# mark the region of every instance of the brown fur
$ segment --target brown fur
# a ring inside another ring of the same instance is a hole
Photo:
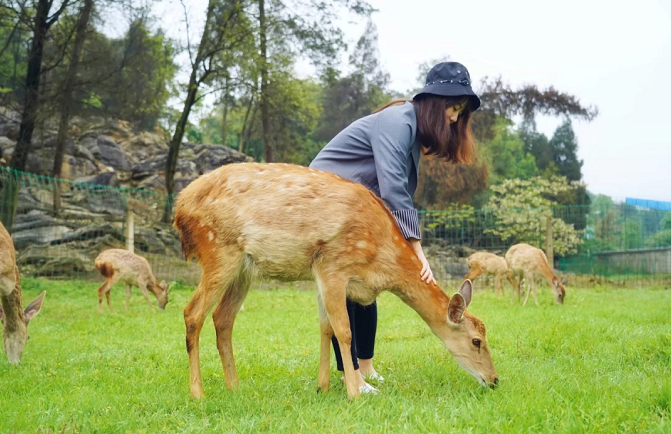
[[[517,282],[515,286],[518,290],[518,299],[521,292],[522,278],[526,281],[527,290],[524,305],[526,305],[530,293],[532,291],[536,305],[538,304],[536,285],[536,280],[541,278],[545,280],[551,288],[554,294],[556,303],[563,304],[565,297],[566,291],[563,285],[554,274],[548,263],[545,253],[541,250],[528,244],[522,243],[513,246],[508,250],[505,256],[506,261],[510,270]]]
[[[2,326],[3,347],[10,363],[19,363],[28,337],[28,325],[31,319],[40,312],[47,291],[43,291],[24,311],[19,271],[16,262],[16,256],[12,239],[4,227],[0,222],[0,318]]]
[[[113,286],[116,282],[121,281],[125,284],[126,294],[125,307],[128,311],[132,285],[138,287],[152,310],[154,309],[147,292],[148,289],[156,297],[159,308],[163,310],[168,302],[169,288],[165,282],[157,283],[147,259],[123,249],[109,249],[101,253],[95,260],[95,267],[106,280],[98,290],[99,310],[102,314],[102,306],[103,296],[107,299],[108,306],[111,311],[111,300],[110,293]]]
[[[507,264],[504,258],[488,252],[481,251],[471,254],[466,261],[469,267],[469,273],[464,277],[473,281],[482,274],[495,276],[495,288],[498,293],[499,297],[503,296],[503,287],[502,280],[504,276],[515,289],[515,285],[511,273],[509,272]]]
[[[253,278],[258,277],[282,280],[317,279],[322,342],[319,381],[321,389],[328,389],[328,365],[330,338],[335,333],[344,356],[346,385],[350,397],[356,396],[353,366],[349,355],[351,338],[345,302],[346,298],[369,305],[382,290],[390,290],[417,311],[466,369],[485,383],[495,382],[496,374],[487,348],[484,324],[470,315],[455,311],[459,324],[448,324],[447,315],[456,307],[437,285],[427,285],[420,280],[421,263],[401,233],[392,215],[379,199],[363,186],[345,180],[334,174],[286,164],[245,164],[227,165],[197,179],[182,191],[177,201],[175,219],[185,256],[199,259],[203,270],[200,284],[184,311],[190,367],[191,394],[196,397],[203,396],[199,357],[199,336],[205,316],[218,301],[213,317],[217,334],[217,343],[228,388],[235,388],[238,382],[232,351],[231,335],[235,317],[246,296]],[[466,334],[477,334],[485,346],[477,373],[465,349],[455,354],[458,344],[471,345]]]

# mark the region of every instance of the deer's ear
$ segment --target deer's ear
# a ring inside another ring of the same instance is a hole
[[[35,300],[31,302],[29,306],[24,310],[24,320],[26,324],[40,312],[46,293],[44,290]]]
[[[557,286],[558,282],[558,280],[556,276],[553,276],[552,282],[554,286]]]
[[[456,293],[451,297],[448,307],[448,323],[455,325],[459,324],[462,320],[464,312],[466,309],[466,303],[464,297],[460,293]]]
[[[467,307],[471,304],[473,288],[471,280],[467,279],[463,282],[463,283],[459,291],[459,292],[463,297],[465,301]]]

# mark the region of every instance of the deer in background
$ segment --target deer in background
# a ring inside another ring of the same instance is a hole
[[[159,310],[164,310],[169,298],[169,285],[164,281],[157,283],[147,259],[123,249],[110,249],[102,252],[95,260],[95,267],[106,280],[98,290],[98,305],[100,313],[102,313],[103,296],[106,296],[108,306],[111,310],[110,292],[114,284],[121,280],[124,284],[126,292],[125,299],[125,308],[128,312],[132,286],[138,286],[152,311],[155,310],[148,294],[148,289],[156,297]]]
[[[460,291],[449,298],[435,283],[428,285],[420,280],[421,264],[410,245],[403,237],[393,216],[380,199],[363,186],[330,173],[293,165],[243,163],[226,165],[195,180],[180,193],[176,203],[175,226],[179,231],[183,251],[187,258],[198,258],[203,270],[201,281],[184,311],[187,350],[189,358],[191,396],[198,398],[203,397],[199,355],[199,338],[205,317],[216,303],[213,318],[226,386],[235,389],[239,383],[232,350],[232,331],[236,315],[256,277],[288,281],[313,278],[317,282],[321,337],[318,383],[321,390],[328,390],[330,385],[330,355],[331,337],[335,334],[339,342],[344,364],[344,378],[349,399],[359,395],[350,350],[352,339],[346,305],[346,297],[365,305],[372,303],[382,290],[390,290],[416,311],[452,354],[459,365],[485,386],[494,386],[499,381],[491,358],[484,323],[466,310],[471,301],[472,288],[471,281],[464,282]]]
[[[527,303],[531,289],[535,302],[538,307],[536,280],[543,278],[548,283],[554,294],[555,302],[563,304],[565,297],[565,288],[562,283],[557,279],[548,263],[546,255],[542,250],[527,244],[523,243],[511,246],[505,255],[505,259],[511,272],[519,284],[513,286],[518,289],[518,300],[521,291],[522,279],[526,281],[526,296],[523,305]]]
[[[482,274],[495,276],[495,289],[500,299],[503,295],[503,289],[502,278],[505,276],[514,289],[516,288],[512,275],[509,271],[507,262],[503,257],[487,252],[482,251],[474,253],[468,257],[467,262],[469,268],[469,272],[464,278],[473,281]]]
[[[22,293],[18,268],[16,264],[16,255],[12,239],[2,223],[0,223],[0,320],[2,324],[2,330],[3,346],[10,364],[19,364],[28,336],[28,323],[40,312],[47,291],[43,291],[24,311],[22,304]]]

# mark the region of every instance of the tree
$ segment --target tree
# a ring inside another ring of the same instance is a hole
[[[526,180],[538,175],[538,170],[534,156],[529,153],[525,152],[525,146],[518,133],[512,129],[513,125],[512,121],[500,117],[494,128],[494,137],[490,140],[484,140],[479,143],[480,157],[488,163],[490,184],[493,185],[500,184],[503,180],[510,179],[519,179]]]
[[[572,181],[578,181],[582,179],[581,169],[584,162],[577,157],[577,143],[570,119],[567,118],[555,131],[553,136],[548,144],[552,152],[554,162],[560,174],[568,179]]]
[[[389,82],[389,74],[383,71],[380,66],[378,48],[378,38],[377,29],[373,22],[369,19],[364,33],[358,41],[356,47],[349,60],[349,64],[352,71],[347,76],[340,78],[338,71],[331,69],[325,71],[323,80],[324,84],[323,112],[316,135],[319,140],[328,141],[355,120],[372,113],[373,110],[390,100],[391,96],[386,89]]]
[[[493,193],[486,207],[492,209],[497,220],[493,227],[484,231],[498,237],[503,241],[511,244],[522,243],[528,243],[540,248],[544,245],[546,233],[544,229],[548,218],[552,221],[554,252],[561,256],[577,252],[577,248],[582,242],[582,231],[576,229],[559,218],[552,216],[551,207],[556,206],[563,195],[570,195],[575,190],[583,185],[575,181],[570,182],[564,177],[556,176],[549,179],[537,177],[526,180],[513,179],[504,181],[500,184],[490,187]]]
[[[177,122],[173,136],[170,142],[165,174],[168,199],[164,210],[163,221],[167,223],[171,222],[172,206],[171,199],[174,192],[174,178],[180,146],[182,142],[190,113],[194,105],[199,98],[198,91],[201,85],[226,70],[229,65],[223,65],[218,61],[227,59],[219,54],[233,49],[251,35],[242,0],[209,0],[206,15],[205,23],[200,42],[194,56],[189,42],[188,50],[191,66],[191,71],[186,91],[186,97],[183,109]]]
[[[45,41],[50,28],[56,23],[63,12],[70,4],[72,0],[61,0],[60,4],[54,13],[49,15],[55,0],[38,0],[33,12],[25,8],[23,3],[11,1],[14,11],[20,19],[26,18],[33,32],[32,40],[29,52],[25,82],[25,96],[18,138],[10,164],[11,169],[22,172],[25,168],[39,107],[39,92]],[[12,177],[8,185],[4,185],[0,199],[5,206],[0,217],[6,228],[10,231],[13,225],[18,196],[18,185]]]
[[[51,174],[52,178],[60,178],[61,174],[65,148],[65,144],[73,100],[73,94],[80,57],[89,21],[93,8],[93,0],[85,0],[76,23],[75,30],[75,37],[66,79],[61,93],[59,126],[54,159],[54,165]],[[57,182],[54,186],[53,205],[56,211],[60,210],[61,204],[60,186]]]

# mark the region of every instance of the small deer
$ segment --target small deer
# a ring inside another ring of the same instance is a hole
[[[562,283],[557,278],[548,264],[547,258],[545,254],[542,250],[527,244],[523,243],[511,246],[504,257],[512,274],[517,280],[518,284],[513,286],[518,290],[518,300],[521,292],[522,278],[526,283],[526,296],[523,305],[527,303],[529,296],[530,288],[533,293],[535,304],[538,306],[536,283],[537,279],[544,278],[551,288],[557,303],[563,304],[565,298],[566,290]]]
[[[464,278],[473,281],[482,274],[495,276],[495,288],[500,299],[503,295],[503,289],[502,278],[505,276],[514,289],[515,286],[512,275],[509,271],[507,263],[503,257],[487,252],[482,251],[474,253],[468,257],[467,262],[469,268],[469,272]]]
[[[232,350],[232,331],[236,315],[255,277],[287,280],[316,279],[320,319],[321,341],[318,383],[320,390],[328,391],[331,337],[335,334],[339,342],[344,364],[344,376],[348,398],[359,396],[350,351],[352,339],[346,305],[346,297],[368,306],[384,289],[394,293],[419,314],[460,365],[482,385],[493,387],[499,381],[491,358],[484,323],[466,310],[471,301],[472,283],[465,281],[459,292],[449,297],[435,284],[426,284],[420,280],[421,263],[400,231],[393,216],[380,199],[363,186],[330,173],[293,165],[242,163],[226,165],[195,180],[181,192],[176,203],[175,226],[180,233],[181,245],[186,258],[198,258],[203,270],[201,281],[184,311],[186,330],[186,347],[189,358],[191,396],[198,398],[203,397],[199,355],[199,338],[205,317],[218,301],[213,317],[226,386],[230,389],[238,388],[238,378]]]
[[[109,249],[102,252],[95,260],[95,267],[106,280],[98,290],[98,305],[100,313],[102,313],[103,296],[106,296],[108,307],[112,310],[110,294],[113,285],[119,281],[124,283],[126,292],[125,301],[125,308],[128,312],[132,286],[138,286],[152,311],[155,310],[148,294],[147,290],[151,291],[156,298],[159,310],[164,310],[169,298],[169,285],[164,281],[157,283],[147,259],[123,249]]]
[[[28,324],[40,312],[47,291],[43,291],[24,311],[22,304],[22,293],[18,268],[16,264],[16,255],[12,239],[2,223],[0,224],[0,320],[2,327],[3,347],[10,363],[19,364],[28,337]]]

